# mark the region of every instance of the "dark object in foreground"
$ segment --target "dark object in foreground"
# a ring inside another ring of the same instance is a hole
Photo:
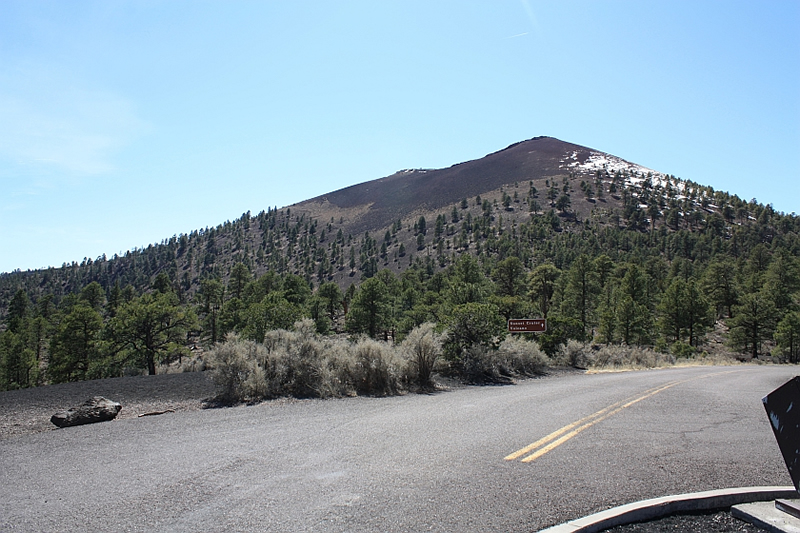
[[[795,377],[762,399],[770,421],[771,425],[795,488],[800,491],[800,377]]]
[[[122,408],[120,403],[112,401],[100,396],[95,396],[82,404],[81,406],[58,412],[51,417],[51,422],[60,428],[113,420]]]

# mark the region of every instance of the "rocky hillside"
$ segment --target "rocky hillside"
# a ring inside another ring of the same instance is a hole
[[[385,267],[400,272],[416,261],[425,261],[435,269],[451,264],[458,254],[492,252],[503,239],[521,253],[528,267],[547,259],[551,253],[541,249],[541,239],[530,248],[532,233],[578,234],[590,228],[595,236],[610,228],[643,234],[661,232],[665,239],[679,232],[696,233],[710,229],[735,247],[741,245],[734,237],[741,228],[757,226],[750,243],[771,242],[776,235],[797,232],[797,218],[774,212],[771,207],[744,201],[734,196],[636,165],[609,154],[547,137],[539,137],[509,146],[482,158],[437,170],[405,169],[389,176],[335,191],[291,206],[263,211],[256,215],[245,213],[237,220],[176,235],[142,249],[133,249],[122,256],[100,257],[44,270],[0,274],[0,320],[14,292],[23,287],[34,301],[41,294],[52,294],[58,300],[95,280],[108,291],[116,284],[145,291],[159,273],[166,273],[186,301],[198,290],[201,279],[214,276],[226,281],[233,263],[242,262],[257,276],[269,270],[300,275],[313,285],[335,280],[343,289]],[[569,265],[569,251],[556,259],[560,267]]]
[[[540,136],[479,159],[438,170],[408,170],[292,205],[174,236],[146,248],[49,269],[0,275],[0,389],[139,373],[158,374],[159,365],[194,365],[197,354],[234,334],[243,342],[264,343],[272,331],[311,322],[316,335],[345,333],[396,341],[424,326],[447,334],[443,348],[451,369],[490,375],[502,366],[494,357],[511,318],[544,317],[548,331],[535,337],[537,347],[551,357],[595,349],[586,343],[649,347],[678,358],[731,349],[748,358],[772,355],[780,360],[800,362],[800,217],[776,212],[771,207],[654,171],[605,153]]]

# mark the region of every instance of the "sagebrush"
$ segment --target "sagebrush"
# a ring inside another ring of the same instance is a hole
[[[675,357],[671,354],[659,352],[645,347],[622,345],[596,345],[570,340],[559,351],[556,358],[557,364],[584,369],[617,369],[628,368],[635,369],[675,365]]]
[[[397,346],[367,338],[360,338],[353,341],[337,337],[323,337],[317,334],[313,320],[306,319],[296,323],[292,330],[275,330],[267,333],[262,344],[231,335],[209,352],[209,360],[217,390],[217,400],[224,403],[255,401],[286,396],[330,398],[360,394],[375,395],[397,394],[414,387],[432,386],[431,377],[441,350],[441,338],[429,323],[412,330],[403,343]]]

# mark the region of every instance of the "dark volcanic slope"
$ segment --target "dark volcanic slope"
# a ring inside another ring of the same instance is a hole
[[[358,230],[383,227],[416,211],[432,211],[478,194],[482,194],[513,182],[566,174],[565,170],[558,166],[565,156],[576,152],[578,162],[583,163],[594,150],[548,137],[537,137],[513,145],[479,159],[436,170],[414,170],[402,171],[386,177],[338,190],[298,204],[304,206],[328,202],[333,206],[344,209],[362,206],[371,206],[368,212],[359,218],[353,229]]]

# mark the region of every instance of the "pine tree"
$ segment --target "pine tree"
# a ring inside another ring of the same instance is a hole
[[[283,296],[281,291],[272,291],[260,301],[250,304],[243,314],[244,321],[243,334],[246,338],[260,343],[264,341],[267,331],[279,329],[289,330],[294,323],[302,318],[303,313],[301,307],[286,300]]]
[[[714,321],[713,309],[709,301],[702,292],[696,280],[692,278],[687,284],[686,291],[685,321],[684,325],[687,330],[689,344],[696,347],[700,344],[700,340]]]
[[[6,323],[8,330],[15,333],[20,331],[28,315],[30,305],[30,301],[26,291],[20,288],[15,293],[8,306],[8,310],[6,319]]]
[[[800,261],[782,251],[775,254],[766,270],[764,277],[764,288],[769,294],[779,314],[783,314],[794,305],[793,295],[800,290]]]
[[[387,328],[391,311],[391,302],[388,287],[377,277],[371,277],[363,282],[354,295],[346,319],[346,327],[349,332],[356,333],[365,333],[374,339],[378,332]]]
[[[664,293],[659,304],[660,325],[663,335],[672,342],[687,340],[691,346],[697,346],[700,339],[712,322],[712,316],[711,305],[699,288],[697,282],[691,277],[688,282],[680,277],[676,277]]]
[[[675,342],[682,340],[683,336],[683,329],[685,321],[686,291],[686,282],[681,278],[677,276],[672,282],[664,293],[659,304],[660,326],[661,331],[668,341]]]
[[[533,303],[537,306],[542,317],[547,318],[555,291],[556,284],[561,274],[560,270],[552,264],[547,263],[538,266],[529,274],[528,281],[529,295]]]
[[[83,380],[89,378],[106,377],[101,360],[106,355],[102,352],[100,335],[103,328],[103,319],[97,310],[87,302],[78,302],[70,311],[61,322],[52,343],[50,362],[48,369],[48,374],[51,380],[55,383]]]
[[[514,297],[520,296],[525,284],[525,276],[524,265],[517,256],[510,256],[497,264],[492,273],[492,277],[496,285],[496,291],[498,295]]]
[[[420,216],[420,217],[416,225],[417,232],[420,234],[425,235],[427,232],[427,227],[426,220],[424,216]]]
[[[249,268],[241,262],[237,262],[232,266],[229,277],[228,288],[232,293],[235,298],[241,299],[244,288],[251,281],[251,276]]]
[[[749,352],[755,359],[762,351],[762,346],[765,341],[771,339],[776,326],[777,316],[777,311],[774,304],[764,292],[754,292],[746,295],[742,298],[741,302],[735,309],[735,316],[728,321],[730,328],[730,339],[732,344],[744,352]]]
[[[465,351],[474,346],[479,347],[484,350],[496,349],[495,343],[505,335],[505,323],[502,318],[497,307],[491,304],[471,302],[454,307],[450,312],[447,321],[447,333],[443,346],[448,357],[452,360],[459,360]]]
[[[201,299],[201,307],[200,311],[204,316],[202,324],[204,333],[210,344],[214,344],[221,339],[219,324],[219,315],[223,305],[224,289],[221,283],[215,279],[207,279],[201,281],[200,297]]]
[[[614,318],[620,340],[626,344],[647,344],[652,340],[653,313],[649,306],[648,278],[645,270],[637,265],[629,264],[625,267],[625,273],[615,291],[614,299],[615,303]]]
[[[330,321],[334,321],[337,315],[338,311],[342,306],[343,295],[342,292],[337,284],[332,282],[329,282],[321,284],[317,293],[324,301],[324,305]]]
[[[796,363],[800,362],[800,312],[796,311],[791,311],[786,314],[777,326],[775,334],[775,339],[779,353],[785,357],[788,362],[797,364]]]
[[[565,276],[566,281],[564,291],[564,297],[561,310],[562,315],[579,321],[582,325],[583,335],[579,340],[584,340],[589,336],[590,330],[594,325],[595,300],[600,288],[595,270],[594,265],[587,255],[583,254],[575,260]]]
[[[85,302],[92,308],[98,311],[102,310],[102,308],[105,302],[105,292],[101,285],[98,282],[94,281],[83,288],[80,292],[79,300]]]
[[[110,334],[114,344],[114,351],[120,355],[122,361],[135,365],[140,368],[146,368],[150,375],[156,374],[156,364],[168,363],[181,352],[186,353],[185,341],[187,331],[196,326],[196,317],[192,311],[177,305],[177,299],[174,294],[163,294],[157,293],[143,295],[120,307],[116,315],[109,323]]]
[[[489,281],[483,273],[477,260],[473,257],[469,255],[462,255],[450,269],[449,283],[446,290],[448,303],[453,306],[462,304],[483,302],[490,291]]]
[[[736,267],[732,260],[725,258],[721,258],[711,262],[706,269],[704,273],[702,283],[703,289],[716,309],[718,316],[723,316],[724,313],[731,318],[733,307],[737,304],[739,291],[736,279]]]

